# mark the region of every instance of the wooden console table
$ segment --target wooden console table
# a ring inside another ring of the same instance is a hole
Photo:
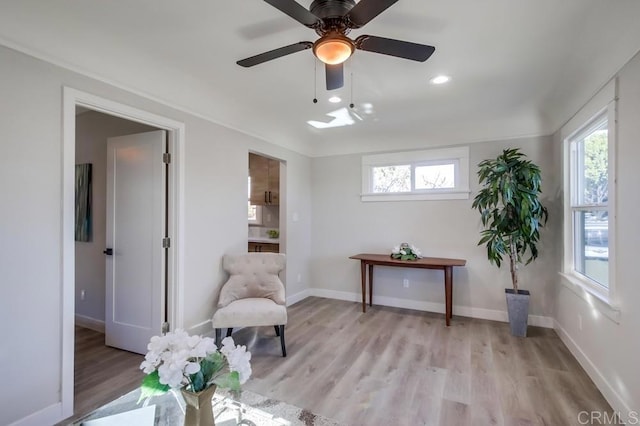
[[[446,325],[449,326],[452,315],[452,271],[454,266],[465,266],[467,260],[458,259],[436,258],[426,257],[411,261],[404,261],[392,258],[387,254],[357,254],[348,258],[361,261],[361,275],[362,309],[366,313],[366,268],[368,264],[369,274],[369,305],[372,306],[373,292],[373,265],[397,267],[444,270],[444,279],[446,303]]]

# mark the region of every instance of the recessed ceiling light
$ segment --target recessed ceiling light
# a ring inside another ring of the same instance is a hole
[[[431,83],[437,85],[446,83],[450,81],[450,77],[449,76],[441,75],[430,80]]]
[[[330,103],[337,103],[341,102],[341,98],[337,96],[333,96],[328,99]]]

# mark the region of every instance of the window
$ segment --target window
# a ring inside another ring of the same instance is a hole
[[[262,225],[262,206],[252,205],[249,200],[251,193],[251,178],[249,175],[248,180],[248,223],[255,225]]]
[[[565,179],[565,222],[565,272],[576,278],[589,289],[608,298],[612,275],[610,241],[613,217],[612,209],[613,179],[609,179],[612,172],[613,144],[614,139],[610,123],[615,122],[613,103],[609,107],[597,115],[565,139],[567,175]]]
[[[414,200],[459,199],[469,199],[469,158],[467,146],[462,148],[438,149],[362,156],[362,201],[391,201]]]

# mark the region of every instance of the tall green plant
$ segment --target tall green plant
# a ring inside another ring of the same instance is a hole
[[[518,292],[518,268],[526,257],[526,265],[538,257],[537,244],[540,238],[539,229],[546,223],[548,216],[547,209],[540,203],[539,196],[541,189],[541,173],[539,167],[526,159],[526,156],[517,149],[507,149],[495,159],[485,160],[479,163],[478,177],[482,188],[474,199],[472,207],[480,212],[484,229],[481,233],[482,237],[478,245],[486,244],[488,260],[500,267],[504,255],[509,257],[512,282],[514,290]]]

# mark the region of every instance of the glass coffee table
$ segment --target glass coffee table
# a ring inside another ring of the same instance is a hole
[[[308,411],[277,400],[271,399],[246,390],[237,395],[225,390],[217,389],[212,402],[216,426],[233,426],[237,425],[258,426],[292,426],[312,424],[318,426],[340,426],[334,420],[313,414]],[[185,412],[185,403],[179,391],[172,391],[160,396],[155,396],[144,403],[137,403],[141,391],[137,389],[109,403],[70,425],[98,426],[125,425],[129,424],[139,426],[179,426],[183,424]]]

